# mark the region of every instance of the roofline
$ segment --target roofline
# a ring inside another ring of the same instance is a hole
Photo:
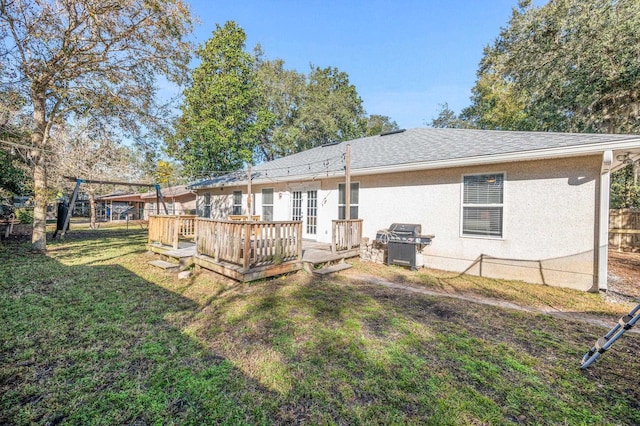
[[[389,173],[422,170],[448,168],[481,165],[489,164],[557,158],[593,155],[601,154],[608,150],[624,150],[639,147],[640,137],[629,140],[599,143],[595,144],[553,148],[509,153],[469,157],[413,163],[400,164],[385,166],[373,167],[362,169],[352,169],[352,175],[361,175]]]
[[[624,140],[620,140],[582,145],[577,145],[508,153],[487,155],[421,162],[417,162],[355,169],[351,169],[352,176],[358,176],[435,169],[449,168],[511,162],[594,155],[600,154],[608,150],[622,150],[640,147],[640,136]],[[305,180],[314,180],[319,178],[318,173],[281,177],[252,179],[252,184],[278,183]],[[192,186],[193,190],[216,188],[227,186],[232,187],[243,186],[247,184],[246,180],[231,183],[211,184],[204,186]],[[335,170],[337,171],[322,172],[320,178],[328,178],[344,176],[344,170]]]

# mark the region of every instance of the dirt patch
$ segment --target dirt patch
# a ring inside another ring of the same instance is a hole
[[[640,253],[626,252],[618,252],[610,249],[609,254],[609,271],[608,278],[609,292],[636,300],[640,300]]]
[[[7,241],[23,242],[27,242],[31,240],[32,230],[32,224],[15,224],[12,229],[10,235],[6,236],[6,227],[9,225],[1,224],[0,227],[0,240],[4,242]]]

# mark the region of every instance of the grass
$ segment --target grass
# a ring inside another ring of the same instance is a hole
[[[446,293],[463,294],[470,294],[482,297],[501,300],[542,309],[557,310],[607,316],[611,315],[618,316],[626,314],[635,305],[616,303],[607,303],[599,294],[589,293],[563,288],[544,285],[524,284],[519,281],[502,280],[428,269],[423,269],[418,272],[412,272],[407,269],[399,267],[392,267],[364,262],[357,262],[355,270],[386,279],[393,282],[399,282],[432,290]]]
[[[455,299],[429,297],[354,281],[346,273],[320,282],[303,273],[251,284],[237,284],[208,273],[197,274],[186,280],[177,280],[174,274],[148,268],[144,231],[117,229],[72,232],[65,242],[52,242],[47,256],[31,252],[28,246],[15,243],[0,245],[0,424],[481,424],[640,424],[639,337],[627,334],[586,372],[578,369],[580,357],[606,330],[542,315],[471,304]],[[550,303],[581,312],[617,315],[616,308],[593,295],[544,287],[548,292],[520,283],[481,279],[430,271],[412,272],[358,262],[356,269],[418,286],[502,297],[517,303]]]

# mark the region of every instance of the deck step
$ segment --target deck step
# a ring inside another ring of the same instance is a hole
[[[314,270],[312,274],[320,276],[324,276],[337,272],[348,269],[352,267],[353,266],[347,263],[341,263],[329,266],[316,270]]]
[[[178,268],[180,266],[177,264],[168,262],[161,260],[155,260],[147,262],[151,265],[167,270],[170,269]]]

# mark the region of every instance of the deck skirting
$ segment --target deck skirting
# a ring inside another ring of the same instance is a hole
[[[268,264],[253,267],[247,270],[243,270],[243,266],[223,261],[216,261],[211,257],[204,255],[194,255],[193,260],[194,264],[198,266],[212,271],[241,282],[248,282],[289,273],[297,271],[302,269],[302,260],[285,261],[279,264]]]

